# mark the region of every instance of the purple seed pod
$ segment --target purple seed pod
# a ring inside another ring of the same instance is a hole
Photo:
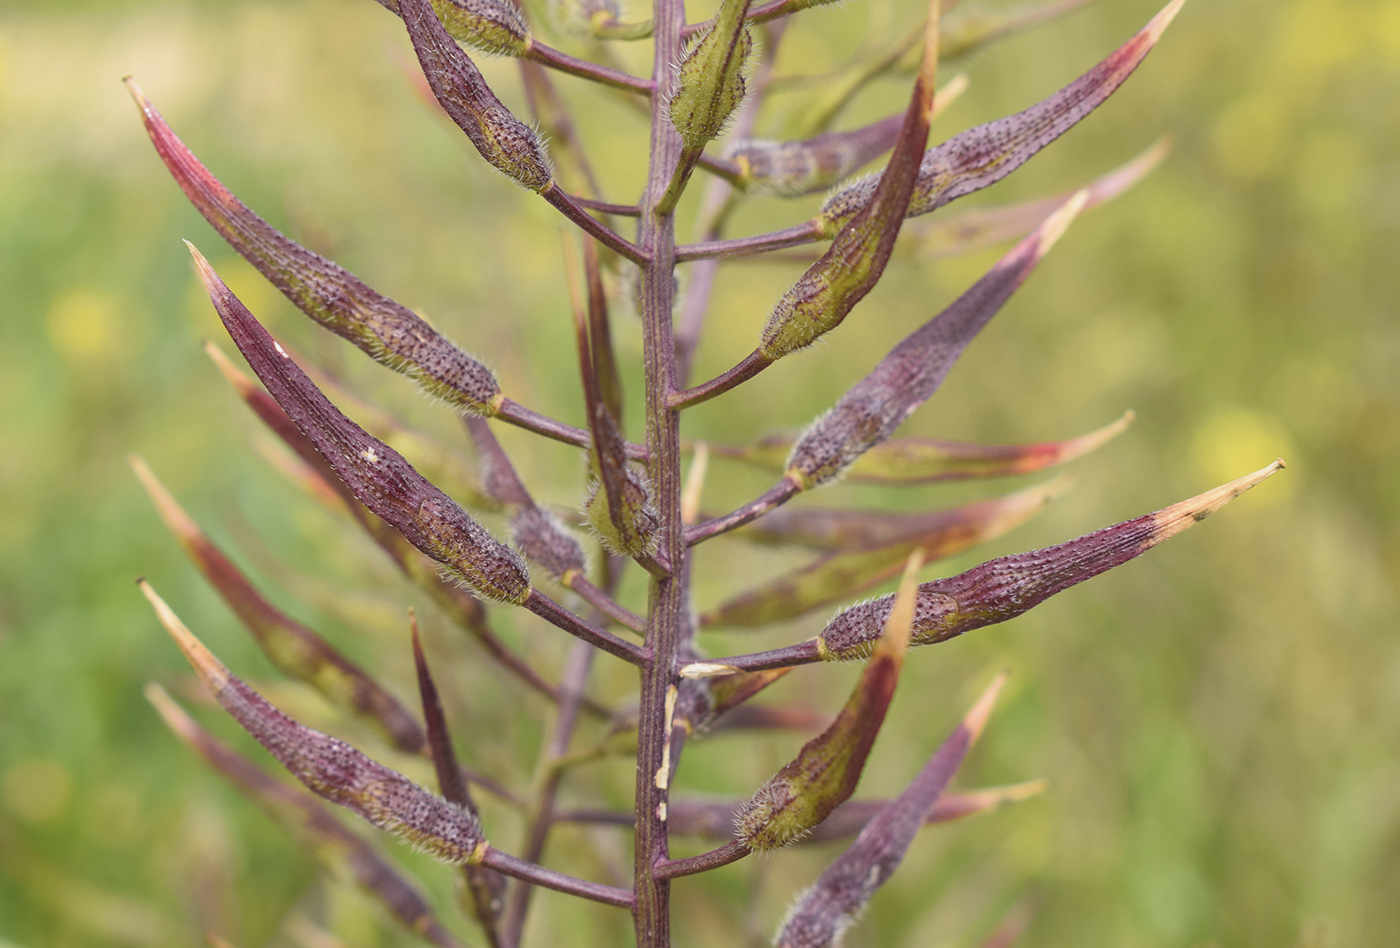
[[[271,661],[282,671],[315,687],[337,705],[357,714],[381,730],[398,749],[415,754],[425,746],[425,735],[411,714],[371,676],[346,658],[319,635],[276,608],[262,596],[246,577],[199,528],[138,456],[129,461],[166,524],[202,574],[238,616]]]
[[[1018,616],[1051,596],[1132,559],[1199,522],[1283,467],[1281,459],[1258,471],[1157,512],[1117,524],[1062,544],[1031,552],[996,558],[955,576],[920,585],[911,637],[915,645],[931,644]],[[869,655],[893,606],[893,596],[884,596],[841,612],[830,621],[817,640],[818,651],[825,660],[854,660]]]
[[[477,819],[458,806],[436,796],[395,771],[376,762],[344,742],[307,727],[286,716],[233,674],[190,632],[168,606],[143,579],[140,586],[164,626],[219,704],[291,773],[311,791],[346,808],[443,861],[458,865],[480,861],[487,846]]]
[[[458,348],[410,310],[374,291],[351,273],[285,237],[230,193],[194,156],[130,79],[126,84],[142,112],[145,127],[162,160],[193,205],[225,240],[306,315],[359,347],[377,361],[418,381],[426,390],[468,413],[491,414],[501,393],[495,378],[483,364]]]
[[[970,748],[981,734],[1005,677],[999,675],[901,796],[870,820],[853,843],[796,902],[774,941],[776,948],[831,948],[839,943],[845,931],[855,922],[875,891],[891,877]]]
[[[543,191],[552,184],[551,166],[539,136],[510,112],[493,93],[469,56],[456,43],[435,14],[430,0],[399,0],[399,11],[413,44],[424,74],[440,105],[469,138],[485,160],[499,171],[532,191]]]
[[[1134,37],[1088,72],[1043,101],[1019,113],[960,133],[924,154],[912,199],[908,205],[908,217],[925,214],[1003,179],[1094,110],[1116,91],[1149,53],[1185,1],[1174,0]],[[833,235],[871,200],[882,175],[855,182],[830,196],[817,218],[823,234]]]
[[[459,943],[445,930],[422,895],[386,860],[370,846],[332,817],[313,796],[274,778],[200,727],[159,685],[147,684],[144,694],[178,738],[208,762],[211,767],[282,824],[305,839],[314,855],[332,872],[347,870],[360,887],[381,903],[405,928],[418,934],[440,948],[458,948]]]
[[[1025,280],[1083,207],[1086,195],[1081,191],[1003,258],[988,273],[946,309],[899,343],[866,377],[855,385],[796,442],[788,462],[788,476],[808,489],[832,481],[868,449],[888,438],[905,419],[937,390],[966,346]]]
[[[1030,519],[1066,487],[1061,479],[996,499],[983,501],[932,514],[908,515],[902,525],[897,515],[871,514],[860,527],[853,526],[834,535],[848,540],[805,565],[736,596],[700,615],[701,626],[750,627],[784,620],[849,597],[895,576],[912,550],[921,549],[928,560],[942,559],[1004,534]],[[799,513],[850,514],[855,521],[862,511],[799,511]],[[883,526],[890,530],[884,534],[874,532]],[[757,522],[762,528],[769,518]]]
[[[517,554],[496,540],[441,491],[420,475],[401,455],[361,429],[336,409],[228,288],[200,253],[190,245],[200,276],[230,336],[273,397],[360,502],[399,531],[411,543],[487,598],[518,603],[530,596],[529,574]]]
[[[800,141],[743,140],[736,142],[726,150],[726,157],[737,164],[741,171],[744,190],[751,194],[793,197],[809,194],[831,187],[894,146],[905,117],[900,113],[858,129],[845,132],[830,132]]]

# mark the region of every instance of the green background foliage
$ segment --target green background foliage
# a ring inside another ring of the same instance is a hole
[[[903,432],[994,442],[1073,436],[1135,408],[1140,419],[1126,435],[1073,467],[1077,488],[1011,537],[932,569],[947,573],[988,556],[1046,545],[1173,502],[1284,456],[1290,468],[1197,530],[1008,624],[914,653],[861,789],[872,796],[901,788],[996,670],[1010,668],[1013,682],[959,786],[1048,777],[1048,795],[1005,812],[925,833],[850,942],[865,945],[970,945],[1018,902],[1036,909],[1026,945],[1386,945],[1400,932],[1400,711],[1400,476],[1400,268],[1400,6],[1389,0],[1195,0],[1129,84],[1097,114],[1000,187],[954,207],[1038,196],[1089,180],[1171,131],[1177,145],[1167,164],[1130,194],[1080,221]],[[8,2],[0,13],[0,819],[0,945],[190,945],[207,926],[243,945],[308,944],[287,917],[309,918],[352,946],[410,944],[343,882],[321,882],[315,862],[179,747],[141,696],[143,681],[162,681],[190,706],[202,701],[131,581],[144,573],[225,661],[311,723],[378,745],[273,671],[177,553],[123,462],[139,450],[192,512],[296,613],[412,697],[402,608],[421,603],[355,536],[288,485],[262,459],[267,443],[198,348],[220,333],[178,238],[191,237],[273,330],[343,371],[355,387],[456,443],[448,413],[310,326],[226,248],[186,204],[152,152],[119,79],[131,72],[194,150],[249,204],[488,358],[518,401],[581,423],[554,212],[485,169],[454,129],[422,104],[405,75],[412,54],[396,22],[369,0]],[[826,344],[693,413],[688,433],[733,442],[806,422],[996,258],[986,253],[946,261],[898,255],[885,281]],[[934,125],[934,139],[1036,102],[1106,54],[1156,11],[1142,0],[1104,0],[965,62],[972,90]],[[425,621],[467,761],[524,787],[546,712],[516,695],[429,611]],[[678,943],[711,946],[770,934],[791,893],[812,880],[830,850],[755,859],[677,888]],[[801,16],[782,43],[780,72],[818,74],[909,28],[920,4],[868,0]],[[755,263],[723,271],[697,378],[743,356],[796,266]],[[611,96],[562,79],[613,199],[631,200],[644,169],[645,125]],[[681,790],[741,796],[793,753],[797,738],[721,736],[690,748],[677,780]],[[725,539],[697,556],[697,602],[707,607],[786,561]],[[609,944],[627,938],[615,915],[546,895],[530,933],[543,944]],[[578,501],[579,452],[502,435],[543,500]],[[814,502],[929,508],[1021,484],[894,491],[837,487]],[[780,694],[834,710],[857,670],[813,668],[791,675]],[[766,475],[715,462],[705,501],[717,511],[767,487]],[[568,646],[561,633],[505,619],[507,631],[542,668],[557,668]],[[582,770],[578,791],[626,807],[631,766],[623,761]],[[568,830],[550,856],[595,873],[585,848],[626,852],[627,839]],[[796,223],[816,204],[756,200],[734,233]],[[713,652],[792,641],[819,629],[820,613],[767,634],[714,636]],[[897,108],[904,86],[885,82],[846,113],[846,127]],[[391,846],[451,913],[449,872]],[[618,347],[638,393],[640,330],[621,315]],[[483,68],[509,105],[522,107],[512,65],[490,60]],[[629,673],[604,659],[596,693],[630,694]],[[493,840],[510,849],[520,827],[487,807]],[[780,96],[765,128],[778,135],[795,113]],[[220,735],[235,729],[206,707],[195,709]]]

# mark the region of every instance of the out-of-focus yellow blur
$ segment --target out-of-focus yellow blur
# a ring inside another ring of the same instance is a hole
[[[1177,143],[1165,165],[1129,194],[1080,220],[904,432],[994,442],[1067,438],[1136,409],[1130,432],[1073,467],[1077,489],[981,557],[1046,545],[1174,502],[1284,456],[1289,468],[1189,534],[1010,623],[915,653],[861,790],[868,796],[896,793],[998,669],[1013,679],[961,786],[1049,778],[1048,794],[1001,813],[926,833],[850,939],[873,946],[971,945],[1018,902],[1035,908],[1026,943],[1044,946],[1387,945],[1400,936],[1400,265],[1400,5],[1391,0],[1194,0],[1124,90],[1074,132],[972,206],[1057,193],[1109,170],[1169,131]],[[178,239],[191,238],[275,331],[342,371],[358,389],[453,442],[460,434],[445,412],[306,322],[211,232],[163,172],[119,79],[129,72],[212,170],[267,218],[413,308],[490,362],[518,401],[580,423],[557,219],[545,205],[484,168],[457,132],[422,104],[406,74],[413,55],[395,20],[370,0],[9,1],[0,22],[0,946],[193,944],[208,929],[238,945],[311,944],[318,928],[352,946],[410,943],[344,881],[321,881],[315,862],[178,746],[140,696],[143,681],[161,680],[219,734],[249,745],[201,700],[132,582],[144,573],[227,663],[311,722],[356,740],[371,738],[277,676],[179,556],[122,460],[138,450],[197,517],[295,612],[413,696],[402,609],[418,602],[358,540],[279,477],[258,453],[267,444],[198,347],[220,333]],[[997,258],[989,252],[944,261],[897,256],[884,283],[829,340],[688,416],[689,434],[733,442],[805,423]],[[935,126],[935,137],[1026,107],[1115,48],[1156,11],[1151,0],[1103,0],[962,63],[972,88]],[[547,714],[497,681],[475,650],[427,616],[466,761],[524,788]],[[732,944],[772,931],[789,899],[836,849],[751,860],[677,889],[678,945]],[[779,72],[815,75],[900,35],[923,14],[921,2],[864,0],[802,15],[782,41]],[[723,271],[698,371],[709,376],[744,355],[796,266],[754,263]],[[633,200],[645,165],[643,121],[610,95],[561,79],[612,200]],[[739,797],[793,753],[798,738],[724,736],[686,748],[679,789]],[[528,935],[539,944],[606,944],[630,937],[619,914],[544,895]],[[503,437],[543,500],[571,504],[581,493],[578,453],[507,431]],[[773,558],[734,544],[698,555],[695,591],[704,607],[773,570]],[[892,491],[838,487],[817,502],[931,508],[1019,484]],[[780,694],[834,709],[855,670],[816,668],[792,675]],[[714,461],[705,506],[738,504],[767,485],[762,475]],[[631,766],[623,761],[583,771],[577,798],[627,806]],[[562,830],[556,852],[583,874],[600,871],[580,851],[627,852],[631,841]],[[796,223],[814,206],[759,199],[737,217],[738,233]],[[545,630],[503,621],[543,668],[558,668],[569,645]],[[763,637],[715,636],[714,652],[791,641],[818,631],[819,614]],[[902,84],[889,81],[857,99],[844,127],[898,108]],[[451,873],[395,849],[451,917]],[[639,393],[640,331],[624,311],[616,332],[634,399]],[[509,105],[524,109],[513,64],[493,59],[482,66]],[[487,809],[493,842],[514,849],[520,822],[505,808]],[[784,94],[765,121],[779,135],[799,100]],[[604,667],[598,693],[630,694],[627,674]],[[624,65],[647,69],[641,49],[625,49]]]

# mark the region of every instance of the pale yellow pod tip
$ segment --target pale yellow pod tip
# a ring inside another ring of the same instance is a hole
[[[226,687],[232,676],[228,670],[193,634],[155,591],[142,577],[138,582],[140,589],[152,606],[162,624],[185,655],[201,678],[210,689],[217,692]]]

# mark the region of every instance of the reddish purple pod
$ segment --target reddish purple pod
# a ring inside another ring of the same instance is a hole
[[[1019,113],[968,130],[929,150],[923,157],[908,209],[909,217],[925,214],[1003,179],[1101,105],[1122,85],[1156,44],[1185,1],[1174,0],[1130,40],[1088,72],[1043,101]],[[870,177],[843,188],[828,199],[817,218],[821,233],[831,235],[861,212],[879,186],[880,178]]]
[[[491,536],[446,495],[420,475],[401,455],[370,435],[339,412],[220,279],[201,254],[189,246],[209,295],[234,342],[277,402],[361,503],[398,530],[410,543],[452,571],[487,598],[518,603],[524,602],[531,593],[528,573],[519,556]]]
[[[776,948],[827,948],[839,944],[842,935],[855,921],[876,890],[891,877],[970,748],[982,732],[1005,677],[999,675],[905,791],[867,823],[853,844],[824,871],[816,883],[797,900],[775,940]]]

